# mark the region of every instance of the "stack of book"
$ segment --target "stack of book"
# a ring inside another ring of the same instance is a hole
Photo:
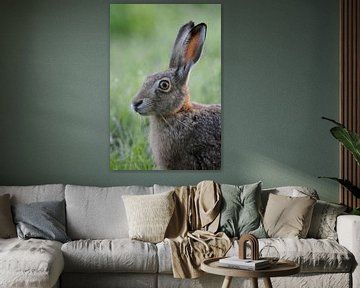
[[[267,268],[271,266],[271,262],[269,260],[265,259],[256,260],[246,259],[241,259],[237,256],[232,257],[219,259],[219,266],[231,268],[243,269],[250,270],[258,270]]]

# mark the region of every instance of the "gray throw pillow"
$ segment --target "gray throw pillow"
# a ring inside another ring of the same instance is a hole
[[[64,243],[70,240],[65,231],[65,201],[49,201],[47,202],[36,202],[28,204],[14,204],[13,209],[14,220],[17,229],[18,237],[24,239],[36,238],[59,241]]]
[[[230,237],[239,237],[244,234],[252,234],[258,238],[266,238],[266,234],[262,224],[260,213],[261,182],[240,186],[224,184],[221,185],[221,190],[223,199],[220,220],[219,231],[225,232]]]

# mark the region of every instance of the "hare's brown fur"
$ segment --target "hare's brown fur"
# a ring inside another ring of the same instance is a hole
[[[169,69],[163,72],[148,76],[138,94],[133,101],[133,109],[141,115],[148,115],[150,119],[150,145],[154,155],[154,159],[159,169],[184,170],[209,170],[220,169],[221,161],[221,104],[209,105],[191,103],[187,83],[188,75],[192,66],[199,59],[206,33],[206,25],[202,23],[196,26],[192,21],[181,27],[174,46]]]

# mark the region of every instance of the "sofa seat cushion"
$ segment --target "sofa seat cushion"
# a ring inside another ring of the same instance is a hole
[[[353,256],[345,247],[340,245],[337,241],[328,239],[314,239],[310,238],[306,239],[292,239],[286,238],[282,239],[278,238],[272,239],[264,239],[264,245],[270,245],[275,247],[278,251],[281,258],[297,262],[301,267],[301,272],[350,272],[353,266],[354,260]]]
[[[65,272],[122,272],[145,273],[156,273],[158,268],[156,245],[150,243],[133,240],[126,238],[121,239],[87,240],[80,240],[68,242],[63,245],[61,249],[63,253],[65,262]]]
[[[158,253],[158,259],[159,267],[158,272],[161,274],[172,274],[171,251],[171,249],[169,241],[163,241],[161,242],[156,244]]]
[[[278,252],[281,259],[285,259],[293,261],[300,265],[302,273],[310,273],[345,272],[350,272],[354,264],[354,259],[352,254],[343,246],[342,246],[336,241],[328,239],[317,239],[309,238],[305,239],[293,238],[269,238],[265,239],[259,239],[259,247],[260,251],[266,245],[275,247]],[[228,256],[236,255],[238,248],[237,241],[228,253]]]
[[[61,243],[54,241],[36,239],[24,240],[16,238],[9,239],[0,239],[0,287],[35,287],[39,288],[44,287],[50,287],[54,286],[63,270],[64,264],[64,260],[61,251]]]
[[[344,247],[334,240],[326,239],[318,239],[278,238],[268,238],[266,239],[259,239],[259,248],[260,250],[266,245],[274,246],[280,254],[280,258],[294,261],[300,265],[302,273],[323,273],[332,272],[337,273],[344,272],[346,273],[351,271],[354,264],[354,259],[352,254]],[[157,244],[159,264],[159,273],[166,274],[172,274],[171,257],[171,249],[166,241]],[[227,254],[227,256],[233,256],[238,255],[238,243],[236,240]],[[248,253],[250,257],[250,249]]]

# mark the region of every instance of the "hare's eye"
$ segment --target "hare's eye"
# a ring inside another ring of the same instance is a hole
[[[170,90],[170,84],[169,80],[165,79],[161,79],[163,80],[160,80],[158,85],[159,89],[163,91],[164,92],[169,92]]]

